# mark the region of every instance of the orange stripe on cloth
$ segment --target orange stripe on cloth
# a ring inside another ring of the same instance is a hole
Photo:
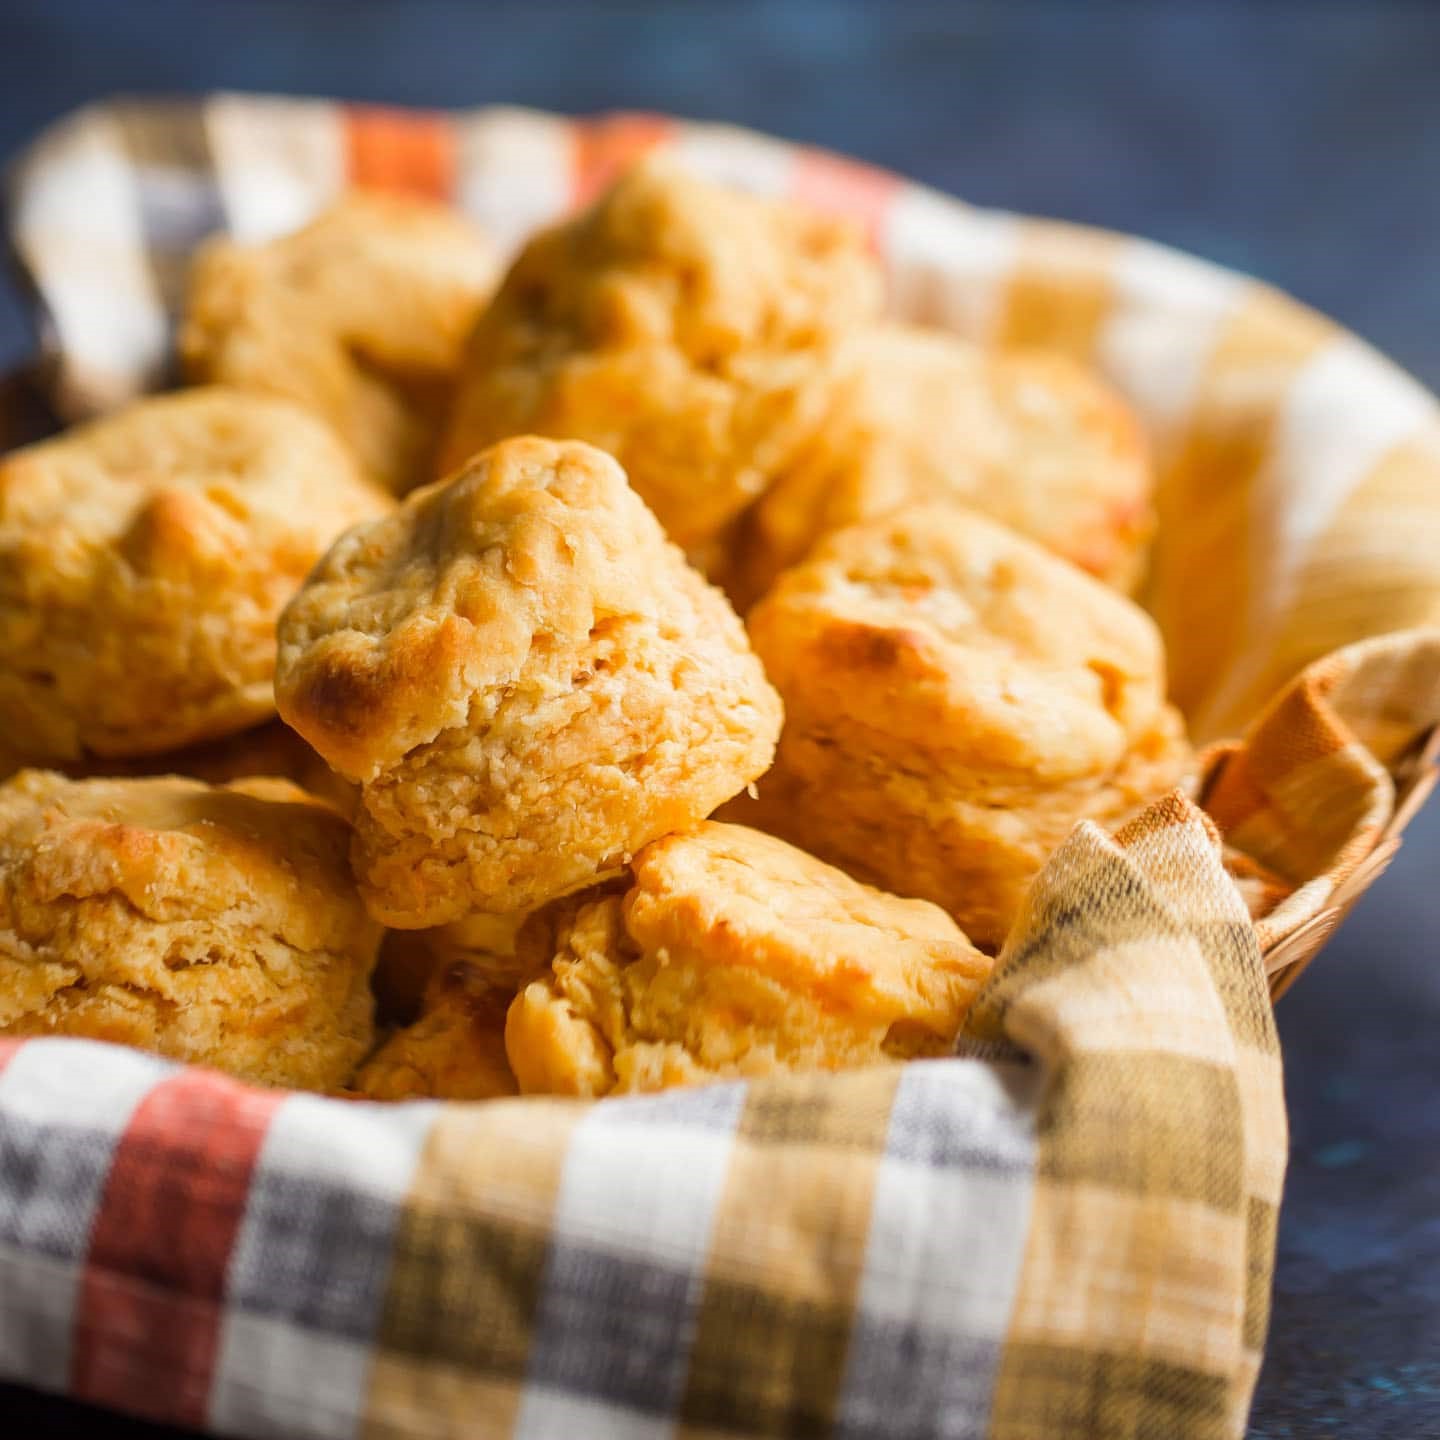
[[[672,137],[675,130],[674,122],[664,117],[640,113],[621,113],[575,122],[572,133],[570,197],[576,207],[589,203],[624,171]]]
[[[1243,747],[1226,761],[1206,788],[1205,807],[1233,845],[1292,882],[1302,883],[1328,873],[1338,884],[1370,850],[1389,812],[1391,790],[1379,762],[1360,747],[1329,703],[1329,693],[1348,674],[1344,653],[1329,656],[1312,666],[1273,701],[1247,735]]]
[[[826,151],[803,149],[798,151],[789,186],[790,198],[813,209],[854,219],[864,227],[871,250],[882,252],[885,226],[895,195],[902,189],[903,182],[895,175]]]
[[[1432,432],[1397,446],[1376,463],[1311,543],[1296,569],[1290,601],[1276,623],[1269,661],[1251,693],[1263,698],[1320,656],[1382,633],[1440,624],[1440,505],[1440,432]]]
[[[76,1399],[119,1409],[172,1425],[198,1427],[205,1424],[222,1320],[225,1278],[246,1206],[253,1170],[272,1116],[286,1097],[279,1091],[258,1091],[205,1071],[185,1071],[159,1084],[141,1101],[116,1149],[95,1218],[77,1302],[70,1392]],[[167,1385],[156,1386],[155,1375],[169,1376]]]
[[[350,185],[406,193],[446,202],[453,196],[457,168],[455,132],[451,118],[439,114],[355,105],[343,110],[346,174]]]
[[[1000,302],[993,341],[1007,348],[1038,348],[1058,350],[1083,363],[1093,363],[1097,340],[1114,304],[1113,276],[1117,259],[1126,241],[1120,236],[1059,222],[1022,220],[1014,262]]]
[[[1191,716],[1253,640],[1246,632],[1247,604],[1256,579],[1250,572],[1258,487],[1262,486],[1287,396],[1300,370],[1337,332],[1329,322],[1275,292],[1257,285],[1228,321],[1208,362],[1175,459],[1159,478],[1157,493],[1158,531],[1149,606],[1167,642],[1172,699]]]

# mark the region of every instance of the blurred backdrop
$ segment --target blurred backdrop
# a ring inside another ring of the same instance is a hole
[[[838,149],[982,203],[1138,232],[1261,276],[1334,316],[1440,388],[1440,6],[1428,3],[1250,0],[907,3],[903,0],[591,0],[0,0],[0,152],[7,156],[63,111],[105,94],[238,88],[449,108],[503,102],[574,112],[640,108],[727,120]],[[1254,1436],[1440,1436],[1440,802],[1412,830],[1399,859],[1280,1011],[1294,1137],[1270,1353],[1252,1423]],[[33,344],[21,300],[12,285],[0,290],[0,368],[20,362]]]

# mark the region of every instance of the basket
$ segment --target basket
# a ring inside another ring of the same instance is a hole
[[[40,396],[68,421],[164,382],[186,255],[217,225],[255,238],[294,227],[350,183],[448,196],[510,246],[657,145],[712,177],[860,217],[887,266],[897,311],[992,344],[1057,347],[1102,370],[1146,419],[1159,462],[1161,537],[1146,597],[1172,649],[1175,694],[1208,749],[1194,796],[1171,796],[1114,838],[1081,826],[1044,871],[951,1060],[594,1103],[541,1100],[381,1106],[270,1092],[87,1041],[0,1043],[0,1375],[219,1434],[308,1436],[599,1435],[1240,1435],[1262,1350],[1286,1141],[1278,1048],[1270,1008],[1385,866],[1435,781],[1440,692],[1440,412],[1426,391],[1350,335],[1263,286],[1140,240],[975,209],[838,157],[733,129],[640,115],[581,121],[501,108],[448,116],[224,94],[201,101],[121,101],[72,115],[35,143],[12,175],[12,241],[41,306],[42,365],[5,390],[11,434],[45,428]]]

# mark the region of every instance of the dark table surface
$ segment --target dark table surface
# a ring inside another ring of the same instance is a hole
[[[938,4],[794,0],[677,0],[673,3],[445,3],[435,0],[0,0],[0,153],[8,154],[57,113],[106,93],[244,88],[440,106],[509,102],[577,112],[633,107],[730,120],[850,152],[979,202],[1070,218],[1148,235],[1262,276],[1335,316],[1440,388],[1440,7],[1421,3],[1051,3]],[[1252,1419],[1253,1437],[1440,1437],[1440,801],[1413,826],[1398,860],[1279,1011],[1293,1136],[1271,1339]],[[0,1434],[142,1437],[167,1433],[0,1386]],[[24,356],[32,342],[17,297],[0,291],[0,369]]]

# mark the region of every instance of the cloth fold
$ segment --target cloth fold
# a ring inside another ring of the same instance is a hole
[[[626,1436],[674,1425],[682,1435],[1038,1436],[1101,1416],[1100,1434],[1238,1435],[1259,1361],[1285,1143],[1278,1051],[1255,933],[1223,868],[1214,826],[1178,794],[1112,838],[1083,825],[1052,859],[975,1012],[965,1043],[1003,1042],[1008,1060],[957,1059],[595,1102],[535,1100],[385,1106],[269,1092],[104,1045],[63,1039],[0,1043],[0,1152],[6,1156],[0,1217],[0,1373],[156,1419],[240,1435],[422,1437],[491,1434]]]

